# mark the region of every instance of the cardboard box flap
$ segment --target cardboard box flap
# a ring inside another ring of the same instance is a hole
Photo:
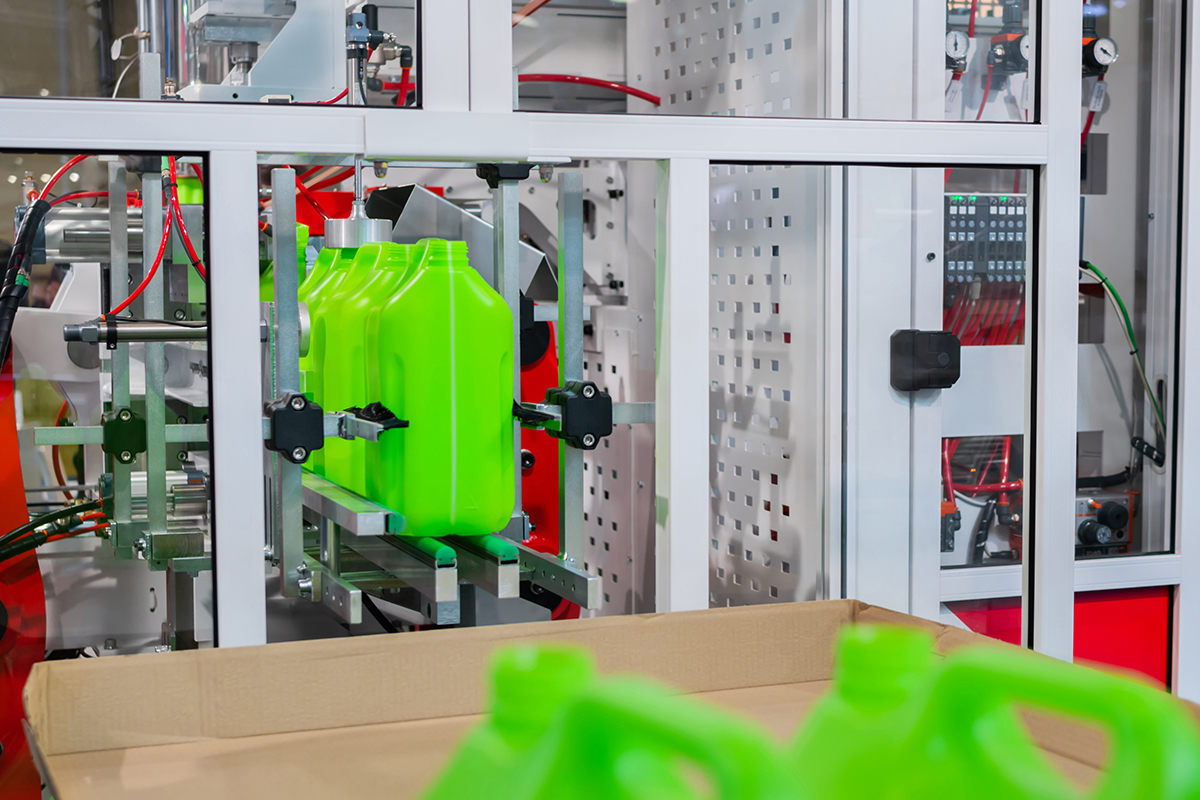
[[[502,644],[541,641],[587,644],[604,672],[637,672],[692,693],[823,680],[831,673],[834,633],[863,607],[851,600],[732,608],[670,614],[602,618],[285,643],[256,647],[60,661],[36,665],[25,689],[26,713],[42,753],[48,757],[60,754],[416,720],[479,713],[484,708],[485,688],[481,679],[491,651]]]

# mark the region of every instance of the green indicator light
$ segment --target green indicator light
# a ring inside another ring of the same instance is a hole
[[[974,203],[977,199],[977,197],[975,196],[970,196],[969,200]]]
[[[1006,202],[1008,198],[1005,196],[1001,196],[1000,198],[1001,202]]]

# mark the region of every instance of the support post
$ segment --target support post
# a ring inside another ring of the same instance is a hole
[[[258,281],[258,166],[255,150],[216,151],[209,157],[208,198],[221,197],[221,202],[210,202],[209,270],[210,372],[212,407],[214,595],[214,619],[216,644],[223,647],[257,645],[266,642],[264,545],[265,539],[263,476],[258,451],[263,446]]]
[[[708,358],[709,237],[696,232],[708,230],[709,164],[705,159],[684,158],[658,161],[656,187],[657,234],[656,245],[656,493],[655,565],[656,610],[660,612],[708,608],[709,471],[708,426]]]
[[[559,385],[564,386],[570,381],[581,381],[583,377],[583,178],[581,172],[559,172],[558,269],[558,327],[556,332],[559,352]],[[583,451],[559,441],[560,482],[560,521],[561,555],[572,567],[583,558]]]

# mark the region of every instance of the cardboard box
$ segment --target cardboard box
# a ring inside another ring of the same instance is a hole
[[[849,622],[918,625],[934,632],[939,651],[982,642],[1009,647],[977,635],[849,600],[717,609],[708,611],[524,624],[276,644],[260,647],[47,662],[36,665],[25,689],[26,727],[41,772],[58,800],[91,798],[252,799],[298,795],[328,798],[415,798],[434,776],[485,705],[485,666],[494,647],[518,642],[559,641],[589,646],[603,672],[637,672],[754,717],[782,738],[790,737],[810,704],[828,687],[836,631]],[[1097,729],[1031,715],[1028,723],[1040,745],[1065,772],[1084,784],[1094,778],[1105,757],[1104,737]]]

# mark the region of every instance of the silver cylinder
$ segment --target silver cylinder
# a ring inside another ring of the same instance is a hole
[[[109,208],[70,208],[56,207],[47,216],[44,224],[46,257],[46,263],[93,261],[107,262],[110,258]],[[129,259],[131,263],[140,263],[142,259],[143,242],[142,207],[130,207],[128,213]]]

